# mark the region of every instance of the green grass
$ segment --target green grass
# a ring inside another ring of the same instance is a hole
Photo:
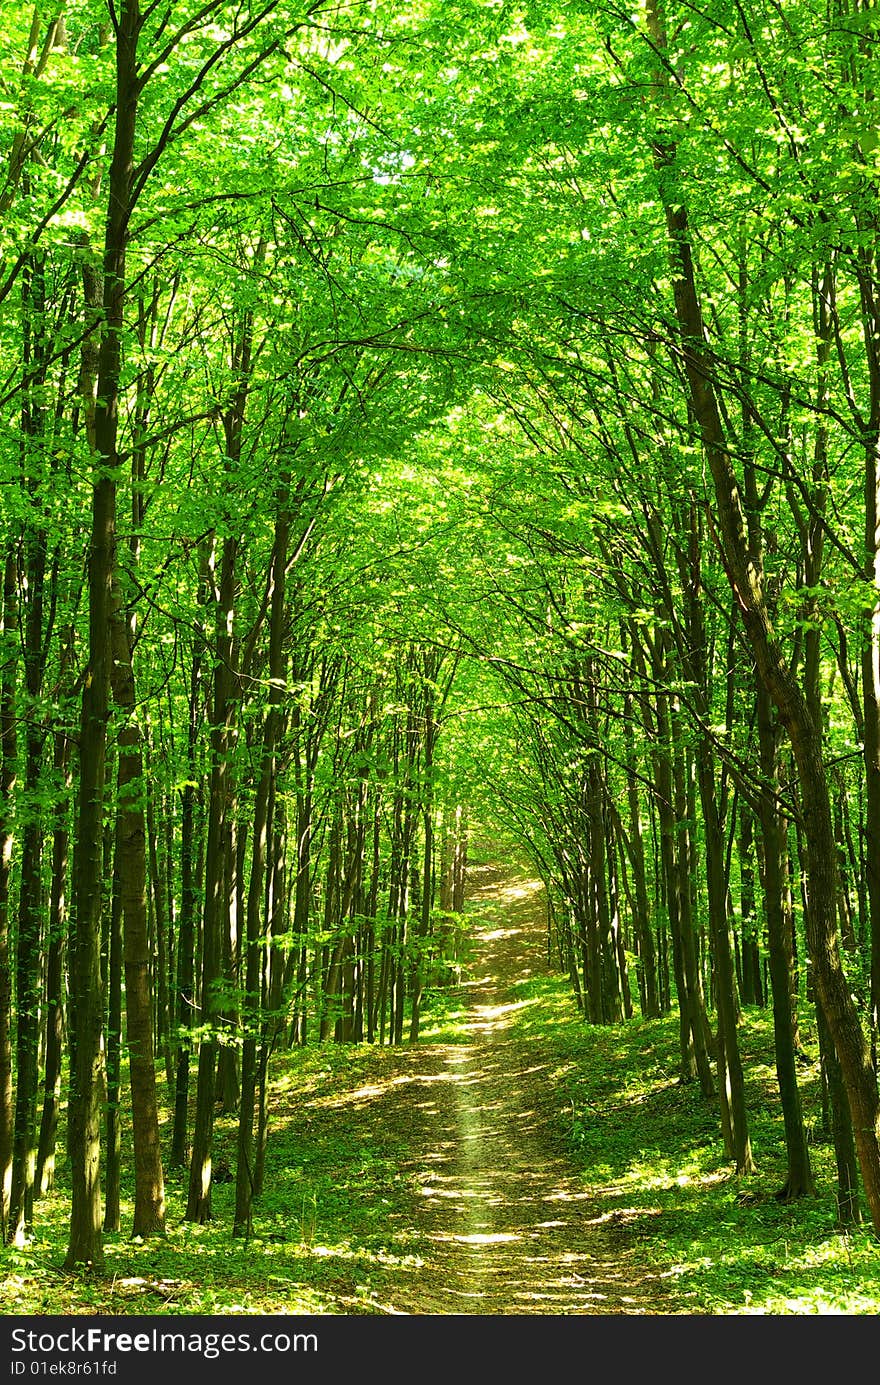
[[[818,1061],[806,1063],[799,1074],[817,1196],[783,1204],[774,1196],[785,1180],[785,1147],[773,1058],[770,1011],[747,1009],[739,1034],[747,1082],[750,1137],[758,1171],[753,1177],[736,1177],[724,1156],[716,1101],[706,1101],[696,1084],[682,1085],[678,1078],[677,1019],[637,1020],[620,1029],[587,1025],[576,1016],[565,984],[538,980],[521,987],[523,995],[541,992],[542,1004],[523,1010],[521,1023],[553,1047],[556,1080],[572,1148],[587,1187],[605,1204],[607,1223],[665,1276],[683,1311],[698,1314],[872,1314],[880,1311],[880,1245],[867,1223],[843,1233],[837,1226],[833,1147],[823,1133]],[[815,1038],[804,1028],[807,1050],[815,1055]]]
[[[521,998],[535,1001],[516,1014],[517,1033],[548,1056],[560,1128],[585,1187],[611,1235],[660,1273],[670,1296],[662,1310],[696,1314],[872,1314],[880,1311],[880,1246],[866,1225],[841,1233],[836,1226],[834,1152],[822,1132],[817,1063],[804,1066],[800,1077],[818,1194],[788,1205],[774,1197],[786,1174],[783,1132],[772,1060],[770,1013],[751,1009],[744,1015],[740,1038],[748,1081],[750,1130],[758,1174],[736,1179],[724,1157],[716,1103],[679,1081],[675,1016],[614,1028],[585,1025],[563,980],[533,977],[519,988]],[[105,1274],[67,1274],[62,1271],[68,1209],[62,1153],[58,1190],[38,1203],[34,1239],[23,1249],[0,1249],[0,1287],[4,1313],[259,1314],[386,1313],[401,1279],[418,1284],[428,1252],[411,1220],[412,1186],[401,1168],[411,1150],[406,1122],[390,1127],[361,1114],[345,1094],[393,1076],[399,1056],[394,1050],[330,1044],[280,1056],[274,1072],[275,1107],[264,1191],[256,1210],[254,1233],[248,1242],[231,1238],[234,1182],[214,1184],[214,1221],[200,1228],[185,1222],[186,1173],[168,1170],[168,1234],[140,1245],[123,1234],[107,1236]],[[462,996],[454,991],[428,995],[423,1038],[432,1043],[461,1040]],[[235,1119],[217,1117],[215,1161],[234,1169]],[[125,1186],[122,1227],[131,1225],[131,1187]],[[815,1054],[814,1037],[806,1030],[807,1050]]]
[[[416,1273],[421,1265],[414,1235],[402,1215],[406,1189],[396,1169],[402,1147],[389,1132],[372,1131],[366,1122],[348,1123],[343,1115],[302,1123],[275,1115],[267,1155],[265,1183],[248,1240],[232,1238],[235,1181],[214,1182],[212,1193],[213,1221],[200,1227],[184,1221],[188,1171],[166,1169],[167,1235],[135,1243],[125,1233],[105,1235],[105,1272],[66,1274],[61,1267],[66,1247],[68,1200],[63,1186],[37,1203],[36,1235],[26,1248],[0,1250],[0,1285],[4,1312],[20,1314],[94,1313],[167,1314],[294,1314],[383,1312],[382,1288],[389,1274]],[[393,1051],[330,1045],[286,1055],[276,1072],[276,1099],[297,1113],[308,1096],[334,1097],[358,1085],[370,1063],[391,1064]],[[236,1117],[216,1117],[213,1166],[235,1171]],[[131,1187],[123,1187],[122,1227],[131,1226]]]

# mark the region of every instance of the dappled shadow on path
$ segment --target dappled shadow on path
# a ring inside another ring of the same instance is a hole
[[[619,1235],[626,1209],[618,1209],[613,1220],[597,1208],[572,1167],[556,1101],[550,1053],[542,1050],[539,1025],[519,1033],[515,1022],[525,1008],[541,1002],[522,993],[530,977],[546,971],[546,912],[541,885],[513,871],[487,868],[472,873],[469,905],[474,923],[473,977],[461,987],[466,1040],[458,1044],[421,1044],[400,1050],[394,1071],[382,1079],[328,1099],[328,1105],[360,1111],[376,1128],[406,1129],[409,1153],[400,1165],[414,1191],[411,1209],[390,1214],[409,1217],[428,1249],[416,1274],[386,1287],[387,1311],[420,1314],[654,1314],[667,1312],[664,1282],[636,1259],[628,1237]]]

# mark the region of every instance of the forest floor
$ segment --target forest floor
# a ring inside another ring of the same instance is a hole
[[[756,1175],[736,1178],[723,1149],[716,1101],[680,1079],[677,1014],[602,1027],[585,1024],[566,980],[548,963],[546,903],[540,885],[523,868],[481,860],[471,865],[459,977],[426,993],[421,1039],[400,1045],[315,1043],[276,1052],[273,1062],[265,1181],[249,1238],[232,1236],[237,1118],[234,1111],[215,1115],[212,1220],[201,1226],[185,1221],[188,1169],[166,1167],[167,1232],[146,1242],[131,1238],[131,1163],[125,1162],[121,1231],[104,1234],[104,1269],[70,1274],[62,1271],[70,1203],[62,1131],[56,1188],[37,1203],[33,1235],[24,1247],[0,1247],[0,1311],[7,1314],[230,1315],[589,1315],[876,1314],[880,1311],[880,1253],[868,1223],[842,1231],[837,1222],[833,1147],[824,1126],[815,1037],[805,1006],[802,1094],[817,1196],[789,1204],[777,1200],[786,1167],[769,1008],[747,1007],[740,1030]],[[171,1111],[162,1110],[163,1138],[170,1138]]]
[[[553,1045],[541,1043],[540,1031],[517,1029],[515,1018],[540,999],[523,995],[533,980],[547,970],[547,910],[540,883],[515,870],[486,865],[472,869],[468,903],[472,922],[469,976],[459,988],[459,1042],[424,1042],[395,1049],[391,1068],[384,1058],[380,1080],[312,1100],[302,1117],[314,1139],[322,1122],[345,1125],[351,1138],[359,1122],[406,1151],[397,1166],[411,1194],[389,1212],[389,1221],[408,1224],[420,1244],[418,1271],[412,1274],[412,1261],[383,1276],[384,1311],[414,1314],[653,1314],[673,1312],[667,1279],[638,1257],[626,1234],[627,1212],[591,1195],[576,1170],[555,1084]]]

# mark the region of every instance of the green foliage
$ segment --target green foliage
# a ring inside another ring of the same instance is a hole
[[[183,911],[184,798],[192,812],[190,914],[200,934],[210,810],[225,814],[224,976],[217,986],[226,1046],[239,1050],[268,1020],[345,1021],[369,967],[410,1007],[422,986],[434,1035],[454,1029],[461,937],[447,956],[449,856],[482,834],[536,863],[554,904],[551,944],[572,981],[586,989],[600,881],[611,898],[600,964],[619,969],[619,1000],[639,998],[650,939],[670,966],[669,837],[690,898],[707,992],[715,963],[704,853],[711,824],[694,791],[699,754],[712,754],[734,942],[742,948],[747,857],[735,815],[769,790],[756,724],[756,685],[678,330],[667,212],[682,213],[703,311],[706,362],[780,659],[815,703],[834,810],[847,978],[866,1017],[873,919],[866,886],[871,686],[878,574],[873,500],[880,402],[877,141],[870,62],[874,10],[839,15],[811,1],[668,7],[669,52],[659,54],[640,12],[470,3],[301,8],[290,4],[148,7],[138,38],[138,106],[119,359],[118,458],[99,456],[92,426],[111,283],[101,284],[116,107],[115,44],[103,4],[76,0],[56,19],[10,10],[0,40],[0,419],[0,539],[15,576],[3,625],[3,921],[14,962],[27,931],[19,838],[38,819],[46,834],[32,910],[49,941],[46,900],[71,897],[70,863],[53,870],[47,835],[70,829],[78,775],[49,765],[52,744],[74,742],[95,634],[88,611],[92,501],[112,479],[116,492],[113,571],[126,614],[149,764],[124,797],[114,786],[112,748],[123,718],[108,721],[105,894],[111,900],[112,821],[125,807],[153,810],[150,909],[170,922],[152,965],[171,1043],[211,1031],[177,1024],[174,928]],[[256,908],[260,966],[287,970],[284,1002],[250,996],[243,935],[254,857],[249,832],[267,759],[280,865]],[[806,857],[795,763],[776,723],[772,790],[785,812],[794,934],[804,954]],[[278,526],[286,526],[286,594],[277,630],[270,629]],[[599,1158],[589,1119],[573,1100],[580,1147]],[[333,1203],[325,1173],[290,1196]],[[752,914],[762,960],[767,912],[759,883]],[[696,1115],[663,1107],[678,1134]],[[234,566],[228,607],[220,603],[224,563]],[[657,779],[678,774],[670,805]]]
[[[669,1020],[636,1021],[617,1031],[585,1024],[576,1016],[560,982],[551,989],[541,980],[522,988],[523,997],[540,998],[540,1004],[523,1010],[522,1024],[552,1046],[559,1110],[588,1193],[601,1202],[601,1223],[667,1283],[681,1312],[718,1315],[864,1314],[876,1312],[880,1291],[875,1238],[867,1226],[841,1230],[837,1227],[834,1154],[823,1128],[817,1061],[804,1068],[802,1090],[817,1188],[817,1196],[786,1203],[776,1199],[786,1171],[773,1063],[773,1040],[768,1017],[751,1009],[745,1015],[741,1040],[747,1065],[752,1139],[759,1171],[753,1178],[732,1177],[720,1146],[715,1112],[695,1084],[681,1085],[676,1068],[676,1025]]]
[[[785,1167],[775,1095],[771,1036],[766,1016],[749,1010],[743,1024],[759,1173],[749,1180],[732,1178],[722,1156],[715,1113],[694,1085],[680,1086],[676,1071],[676,1025],[668,1020],[636,1022],[617,1030],[583,1024],[563,981],[537,976],[518,984],[515,1038],[539,1048],[548,1065],[548,1097],[596,1223],[663,1284],[662,1311],[714,1315],[876,1314],[880,1298],[875,1240],[866,1228],[836,1229],[833,1153],[823,1133],[815,1062],[804,1073],[804,1098],[817,1179],[817,1197],[784,1204],[775,1198]],[[322,1044],[282,1056],[274,1066],[273,1117],[265,1187],[248,1241],[230,1239],[233,1183],[215,1183],[213,1222],[201,1227],[183,1222],[183,1177],[169,1179],[169,1228],[166,1237],[143,1244],[108,1235],[106,1275],[59,1276],[65,1232],[64,1184],[41,1204],[41,1233],[26,1249],[0,1251],[5,1301],[14,1313],[228,1314],[319,1313],[384,1313],[398,1290],[425,1275],[432,1251],[414,1215],[420,1184],[410,1169],[422,1167],[406,1120],[376,1125],[364,1096],[394,1082],[409,1061],[399,1050]],[[430,1007],[423,1036],[433,1044],[463,1041],[463,994],[452,992]],[[234,1157],[234,1118],[218,1117],[214,1165],[227,1170]],[[125,1189],[122,1215],[131,1209]]]

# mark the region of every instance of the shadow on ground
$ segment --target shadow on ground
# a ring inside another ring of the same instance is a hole
[[[421,1245],[419,1269],[385,1277],[386,1311],[413,1314],[653,1314],[670,1312],[664,1281],[638,1260],[625,1230],[625,1208],[600,1214],[571,1166],[554,1086],[551,1061],[531,1023],[528,1034],[517,1031],[517,1018],[538,998],[523,998],[523,982],[546,969],[546,911],[541,884],[513,871],[487,867],[472,873],[469,907],[474,921],[472,978],[460,988],[465,1028],[464,1043],[422,1044],[396,1050],[394,1068],[343,1093],[314,1100],[315,1111],[346,1112],[346,1126],[365,1120],[378,1132],[406,1133],[398,1166],[412,1192],[408,1204],[389,1213],[390,1220],[409,1219]]]

